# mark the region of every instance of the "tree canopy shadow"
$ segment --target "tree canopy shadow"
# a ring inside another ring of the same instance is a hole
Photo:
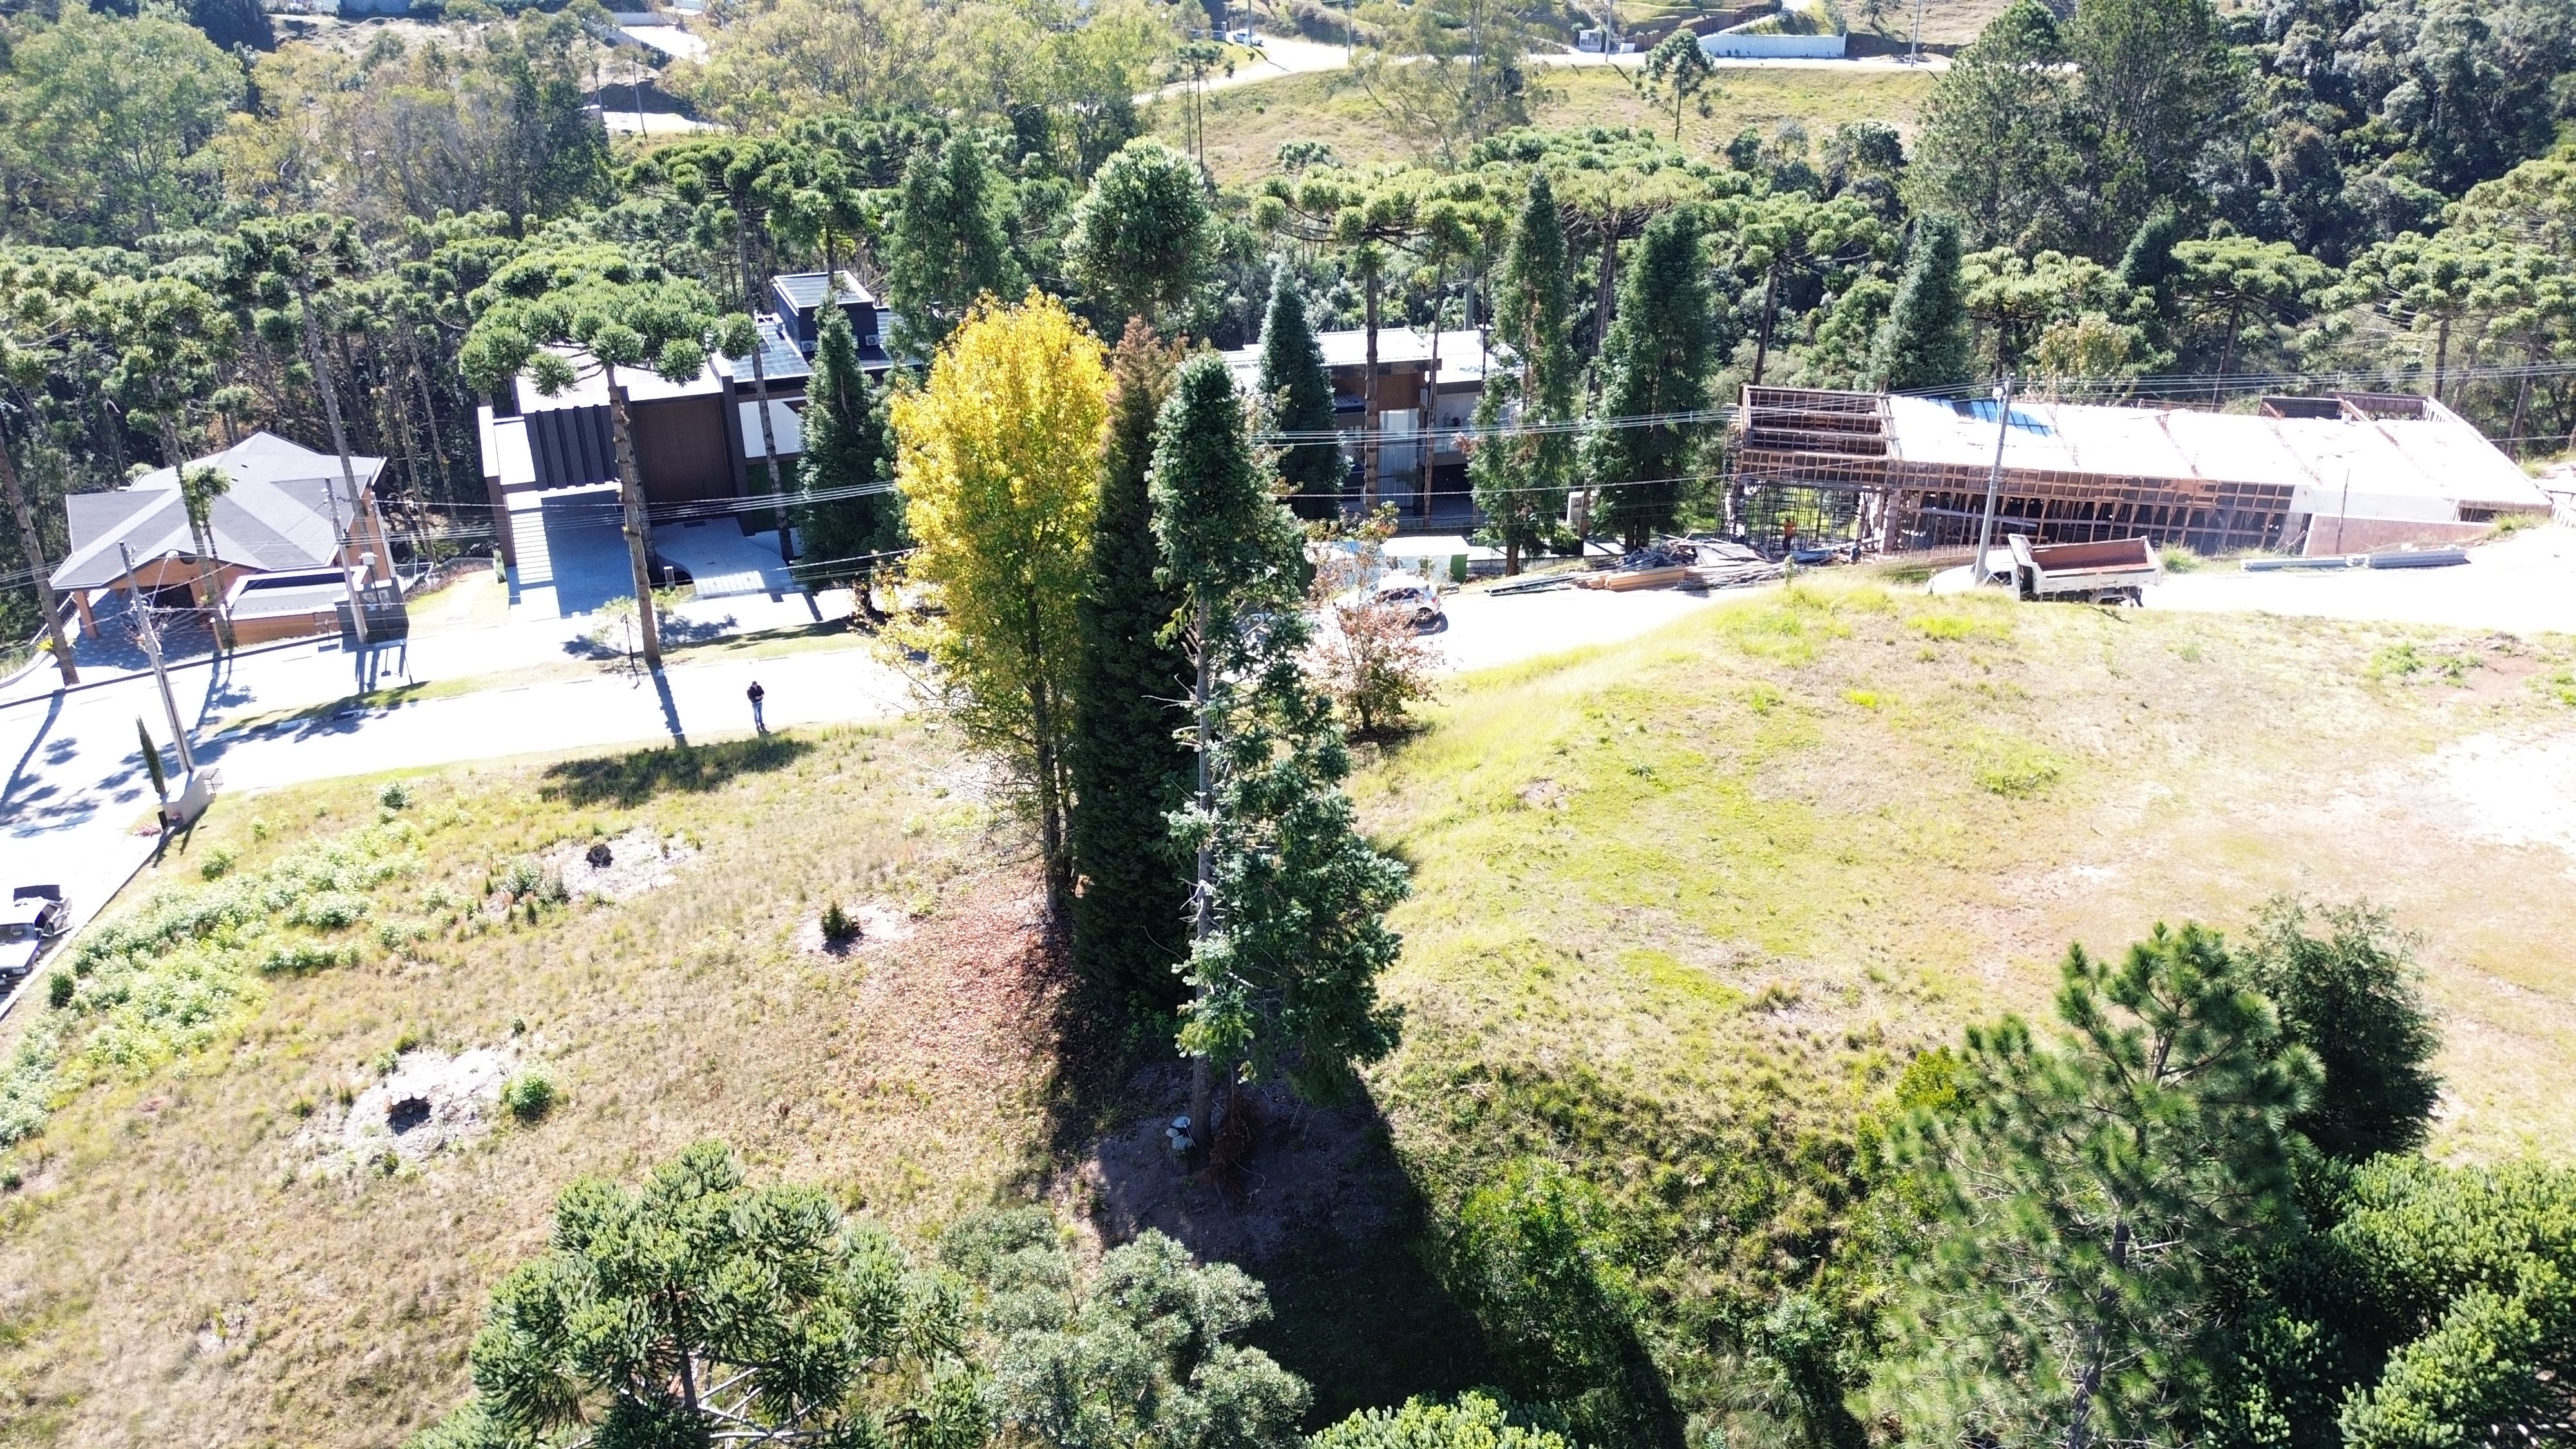
[[[670,793],[702,793],[722,787],[741,775],[777,770],[791,764],[813,748],[810,742],[793,736],[773,735],[703,744],[681,744],[560,762],[544,769],[539,791],[543,799],[577,805],[636,806]]]

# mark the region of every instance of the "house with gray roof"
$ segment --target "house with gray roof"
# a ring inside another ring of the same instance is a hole
[[[177,468],[165,467],[140,475],[121,489],[66,497],[71,547],[50,581],[75,600],[86,632],[97,633],[92,599],[101,591],[121,591],[174,607],[225,610],[242,642],[293,636],[330,627],[331,601],[345,594],[348,580],[362,587],[391,577],[392,558],[373,489],[387,462],[380,457],[352,457],[353,491],[337,457],[262,431],[186,466],[220,468],[227,476],[227,489],[209,507],[210,555],[201,555],[183,501]]]

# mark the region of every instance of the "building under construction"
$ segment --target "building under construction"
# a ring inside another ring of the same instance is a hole
[[[2550,498],[2473,426],[2434,400],[2412,396],[2351,394],[2265,398],[2252,413],[2020,400],[2002,417],[1996,402],[1750,385],[1744,390],[1730,494],[1740,525],[1759,538],[1792,519],[1807,538],[1861,537],[1888,551],[1973,543],[2001,442],[1998,528],[2050,544],[2138,536],[2211,554],[2246,549],[2322,554],[2475,537],[2499,514],[2549,511]]]

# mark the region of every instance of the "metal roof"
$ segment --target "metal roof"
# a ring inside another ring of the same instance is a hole
[[[1483,333],[1471,330],[1443,330],[1436,336],[1440,383],[1445,384],[1481,383],[1486,369],[1486,351]],[[1433,334],[1406,327],[1380,327],[1377,340],[1377,360],[1381,366],[1427,364],[1433,356]],[[1365,328],[1319,332],[1316,337],[1328,369],[1365,367],[1367,356],[1367,334]],[[1262,348],[1258,342],[1222,353],[1231,369],[1248,384],[1258,373]]]
[[[2428,400],[2417,417],[2291,417],[2016,399],[2004,434],[2003,459],[2006,469],[2160,480],[2288,486],[2294,490],[2293,511],[2450,521],[2461,504],[2507,511],[2546,511],[2548,496],[2470,423]],[[1889,458],[1906,462],[1983,469],[1994,461],[1998,406],[1991,400],[1953,401],[1896,395],[1888,397]]]
[[[772,277],[772,285],[780,298],[799,311],[811,310],[821,303],[824,291],[824,275],[819,272],[783,274]],[[844,305],[863,303],[873,305],[877,299],[849,271],[837,272],[838,289],[834,301]]]
[[[209,507],[209,531],[216,560],[262,572],[328,565],[335,551],[330,499],[338,497],[341,525],[345,528],[386,464],[381,457],[352,457],[357,490],[354,495],[342,481],[337,454],[316,452],[264,431],[188,466],[219,466],[230,475],[230,487]],[[72,549],[51,576],[53,587],[66,590],[104,587],[125,575],[120,542],[138,563],[173,553],[192,558],[197,554],[174,468],[162,467],[113,492],[72,495],[65,499]]]

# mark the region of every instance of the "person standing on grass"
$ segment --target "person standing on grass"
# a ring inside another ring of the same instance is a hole
[[[750,704],[756,732],[765,736],[766,730],[763,714],[763,704],[765,697],[765,691],[759,682],[755,680],[749,685],[746,694]]]

